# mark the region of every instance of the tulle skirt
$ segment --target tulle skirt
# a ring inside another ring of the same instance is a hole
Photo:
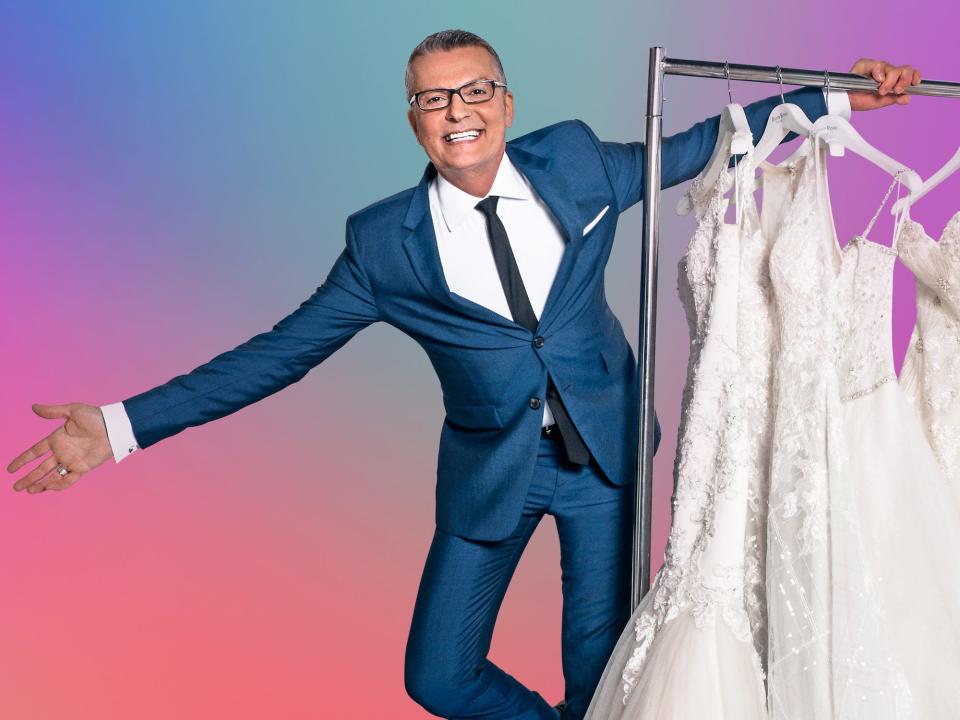
[[[882,702],[882,716],[923,720],[960,717],[960,500],[936,460],[918,417],[895,381],[854,400],[832,404],[843,452],[842,474],[832,473],[828,479],[835,497],[854,507],[853,531],[832,514],[824,552],[826,571],[812,574],[820,582],[829,577],[824,593],[828,636],[823,663],[786,665],[779,671],[771,667],[770,690],[779,689],[789,703],[768,703],[765,683],[753,643],[739,638],[719,613],[699,625],[691,613],[682,612],[659,627],[628,694],[623,675],[637,645],[635,623],[655,599],[648,592],[623,632],[609,660],[587,712],[586,720],[760,720],[771,717],[810,720],[869,720]],[[881,665],[891,660],[902,672],[906,697],[894,687],[862,687],[856,684],[869,675],[852,672],[848,653],[863,622],[876,620],[859,616],[855,609],[864,605],[882,610],[884,646],[890,657],[858,656],[856,663]],[[768,630],[772,647],[789,648],[795,628],[779,621],[773,612]],[[861,574],[874,580],[875,597],[863,598]],[[776,589],[768,578],[768,598],[776,603]]]
[[[912,717],[919,720],[960,717],[960,499],[935,458],[918,417],[897,382],[891,382],[860,398],[843,404],[843,424],[849,462],[849,479],[852,484],[864,536],[869,547],[889,625],[893,652],[903,669],[911,697]]]
[[[623,671],[630,659],[636,642],[634,627],[635,620],[653,600],[653,594],[648,592],[622,634],[608,663],[586,714],[586,720],[763,720],[767,716],[762,674],[752,642],[739,639],[721,617],[712,617],[700,628],[691,613],[683,612],[663,625],[654,637],[637,680],[625,702]]]

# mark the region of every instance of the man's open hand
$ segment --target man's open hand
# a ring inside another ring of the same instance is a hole
[[[910,65],[895,66],[887,62],[868,58],[860,58],[851,69],[851,73],[874,79],[880,84],[876,91],[847,91],[852,110],[873,110],[894,104],[905,105],[909,103],[910,97],[904,90],[909,85],[916,85],[921,82],[920,71],[915,69]]]
[[[26,489],[31,493],[65,489],[78,480],[81,476],[104,462],[113,455],[102,414],[98,407],[81,403],[71,403],[64,405],[45,405],[35,404],[31,407],[38,416],[50,419],[64,418],[66,422],[60,427],[12,460],[7,467],[8,473],[13,473],[30,461],[53,453],[28,473],[15,482],[14,489],[18,491]],[[69,472],[63,478],[54,470],[58,463],[64,466]]]

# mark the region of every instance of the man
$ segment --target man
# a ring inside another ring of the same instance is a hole
[[[446,415],[438,456],[436,532],[426,561],[407,646],[405,676],[408,693],[428,711],[447,718],[558,718],[561,712],[486,659],[497,613],[518,559],[542,515],[554,514],[560,538],[563,600],[562,655],[566,683],[564,719],[583,716],[610,651],[628,619],[634,425],[638,406],[635,358],[603,294],[603,275],[619,214],[639,201],[643,193],[642,144],[602,142],[580,121],[561,122],[506,143],[505,134],[513,119],[513,100],[497,53],[472,33],[452,29],[429,36],[411,53],[406,76],[409,124],[430,161],[419,184],[352,214],[347,220],[346,245],[321,288],[271,330],[160,386],[101,409],[80,403],[33,407],[44,418],[66,418],[66,424],[11,461],[8,472],[53,452],[14,485],[17,490],[64,489],[112,455],[117,460],[188,428],[228,415],[297,381],[366,326],[382,319],[410,335],[424,348],[440,378]],[[719,125],[715,116],[663,141],[663,187],[673,186],[696,175],[708,160]],[[864,59],[852,68],[881,82],[878,93],[850,93],[850,106],[858,110],[908,102],[904,87],[920,80],[913,68]],[[806,88],[786,94],[813,119],[827,111],[820,89]],[[759,136],[778,95],[745,108],[753,131]],[[845,92],[831,100],[844,105]]]

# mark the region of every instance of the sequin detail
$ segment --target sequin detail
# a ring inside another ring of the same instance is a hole
[[[871,386],[862,390],[857,391],[849,395],[841,396],[841,400],[846,402],[847,401],[854,400],[864,396],[872,392],[887,383],[897,379],[894,375],[882,377]]]
[[[901,384],[908,400],[920,417],[924,431],[940,465],[955,486],[960,486],[960,354],[957,350],[960,332],[960,210],[948,220],[938,242],[928,235],[921,224],[912,220],[906,220],[899,246],[901,259],[916,277],[917,318],[901,373]]]

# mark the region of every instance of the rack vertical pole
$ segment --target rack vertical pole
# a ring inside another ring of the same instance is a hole
[[[635,506],[632,560],[631,608],[635,609],[650,587],[650,576],[654,435],[655,421],[654,408],[654,380],[658,266],[661,165],[663,63],[665,55],[664,47],[650,47],[649,59],[644,170],[643,227],[641,268],[640,318],[638,358],[639,416],[635,493]]]

